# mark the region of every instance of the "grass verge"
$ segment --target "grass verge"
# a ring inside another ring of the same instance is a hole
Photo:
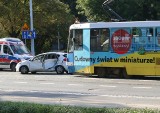
[[[0,102],[0,113],[160,113],[160,110],[156,109],[144,109],[128,108],[100,108],[84,107],[69,106],[55,105],[50,105],[38,104],[22,102]]]

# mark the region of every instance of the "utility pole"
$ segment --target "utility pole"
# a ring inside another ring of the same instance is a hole
[[[58,30],[58,35],[56,36],[57,38],[57,42],[58,44],[57,43],[58,51],[60,51],[60,41],[61,37],[59,32]]]
[[[33,31],[33,13],[32,4],[32,0],[29,1],[30,9],[30,30]],[[34,40],[32,37],[31,42],[31,51],[32,55],[35,55]]]
[[[60,50],[59,43],[60,35],[59,34],[59,30],[58,33],[58,52]]]
[[[60,37],[61,39],[59,31],[59,25],[57,25],[58,32],[57,36],[57,40],[58,46],[57,44],[58,48],[57,48],[59,52],[60,50]]]

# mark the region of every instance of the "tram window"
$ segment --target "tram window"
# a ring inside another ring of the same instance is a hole
[[[149,27],[143,27],[139,28],[137,26],[136,28],[132,28],[132,32],[133,38],[132,47],[134,51],[139,51],[139,49],[143,47],[145,50],[149,50],[149,51],[153,49],[154,47],[154,45],[155,41],[154,41],[155,39],[153,38],[154,32],[153,28]]]
[[[74,43],[73,45],[73,30],[70,30],[69,35],[68,42],[68,46],[67,51],[69,52],[73,52],[74,48],[73,47]]]
[[[97,43],[98,33],[98,29],[91,29],[90,33],[91,31],[90,35],[91,33],[91,35],[90,41],[91,39],[90,44],[91,51],[97,51]]]
[[[135,27],[133,28],[132,29],[132,34],[134,37],[138,37],[142,36],[142,33],[140,28]]]
[[[153,28],[147,28],[147,36],[153,36]]]
[[[159,49],[160,45],[160,28],[158,28],[160,27],[156,28],[156,42],[155,40],[156,44],[156,49]]]
[[[91,29],[91,39],[90,43],[91,45],[90,44],[91,51],[108,51],[109,49],[109,29]]]
[[[156,28],[156,36],[159,37],[160,37],[160,28]]]
[[[135,37],[148,36],[153,36],[153,28],[141,28],[136,27],[132,28],[132,35]]]
[[[75,30],[75,34],[74,41],[75,46],[74,50],[82,50],[83,48],[83,34],[81,33],[83,33],[82,29],[77,29],[79,30]]]

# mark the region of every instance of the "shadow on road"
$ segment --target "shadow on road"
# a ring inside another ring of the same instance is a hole
[[[15,101],[32,102],[30,103],[34,102],[47,104],[47,103],[51,104],[55,104],[55,103],[59,104],[70,105],[74,105],[84,107],[90,106],[91,107],[99,107],[116,108],[125,108],[129,106],[116,103],[112,103],[105,101],[107,100],[102,99],[98,99],[94,100],[93,98],[94,98],[98,95],[93,95],[89,93],[70,92],[54,92],[36,91],[5,91],[1,91],[1,100],[5,101],[5,100]],[[6,96],[7,98],[7,99],[5,98]],[[38,101],[35,100],[38,99]]]
[[[58,74],[54,72],[38,72],[35,74],[30,73],[26,74],[21,74],[24,75],[45,75],[43,76],[48,75],[59,75],[61,76],[66,75],[70,75],[65,73],[63,74]]]
[[[9,69],[0,69],[0,72],[13,72]]]
[[[160,76],[144,76],[146,77],[142,76],[135,76],[127,80],[155,80],[160,81]],[[94,76],[90,75],[88,76],[86,75],[78,75],[74,77],[90,78],[94,78],[101,79],[96,75],[92,75]],[[124,78],[120,78],[116,77],[118,78],[112,77],[108,77],[110,78],[101,78],[104,79],[126,79]]]

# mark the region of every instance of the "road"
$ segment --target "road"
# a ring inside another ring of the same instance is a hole
[[[133,79],[116,79],[106,78],[88,77],[80,75],[57,75],[54,73],[45,73],[31,74],[23,75],[18,72],[0,71],[0,100],[5,101],[13,101],[30,102],[48,104],[74,105],[75,106],[84,106],[109,107],[123,107],[154,108],[160,108],[160,78],[155,78]]]

